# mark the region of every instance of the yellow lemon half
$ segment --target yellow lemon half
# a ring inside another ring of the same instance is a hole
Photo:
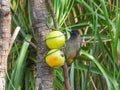
[[[53,31],[49,33],[46,37],[46,45],[51,49],[58,49],[62,47],[65,43],[65,37],[63,33],[59,31]]]
[[[64,65],[65,59],[63,52],[58,49],[54,49],[50,50],[47,54],[46,59],[46,63],[51,67],[52,67],[56,68],[61,66]]]

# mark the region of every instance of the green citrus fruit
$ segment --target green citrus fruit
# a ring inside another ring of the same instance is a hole
[[[49,33],[46,37],[46,45],[51,49],[58,49],[62,47],[65,43],[65,37],[63,33],[59,31],[53,31]]]
[[[55,68],[59,67],[63,65],[65,61],[65,58],[63,52],[58,49],[54,49],[50,50],[47,54],[46,59],[46,63],[51,67]]]

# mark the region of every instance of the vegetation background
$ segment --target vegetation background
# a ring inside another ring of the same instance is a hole
[[[76,61],[71,65],[70,76],[70,81],[72,88],[72,90],[120,90],[120,1],[118,0],[52,0],[52,2],[56,15],[58,22],[59,27],[62,32],[67,33],[67,30],[72,29],[76,29],[76,28],[80,30],[82,42],[82,47],[78,57]],[[9,55],[8,62],[8,73],[6,77],[6,90],[16,90],[16,88],[20,88],[17,90],[34,90],[35,86],[35,82],[36,60],[36,55],[37,51],[34,47],[33,43],[36,44],[36,42],[33,28],[32,27],[32,21],[30,11],[30,4],[29,0],[11,0],[12,22],[12,30],[14,30],[16,26],[20,26],[21,28],[20,32]],[[64,81],[62,68],[57,68],[59,69],[54,69],[54,90],[64,90],[64,85],[63,83]],[[52,18],[50,14],[48,14],[48,22],[47,20],[45,24],[50,23],[49,27],[54,29]]]

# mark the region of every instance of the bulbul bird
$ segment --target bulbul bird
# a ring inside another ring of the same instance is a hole
[[[66,41],[66,44],[64,49],[64,53],[66,57],[68,65],[71,65],[73,61],[75,61],[80,50],[81,44],[81,38],[78,30],[73,30],[70,32],[70,36],[69,40]]]

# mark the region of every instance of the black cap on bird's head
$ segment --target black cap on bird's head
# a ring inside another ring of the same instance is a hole
[[[70,33],[72,36],[76,36],[80,35],[78,30],[77,29],[73,29]]]

